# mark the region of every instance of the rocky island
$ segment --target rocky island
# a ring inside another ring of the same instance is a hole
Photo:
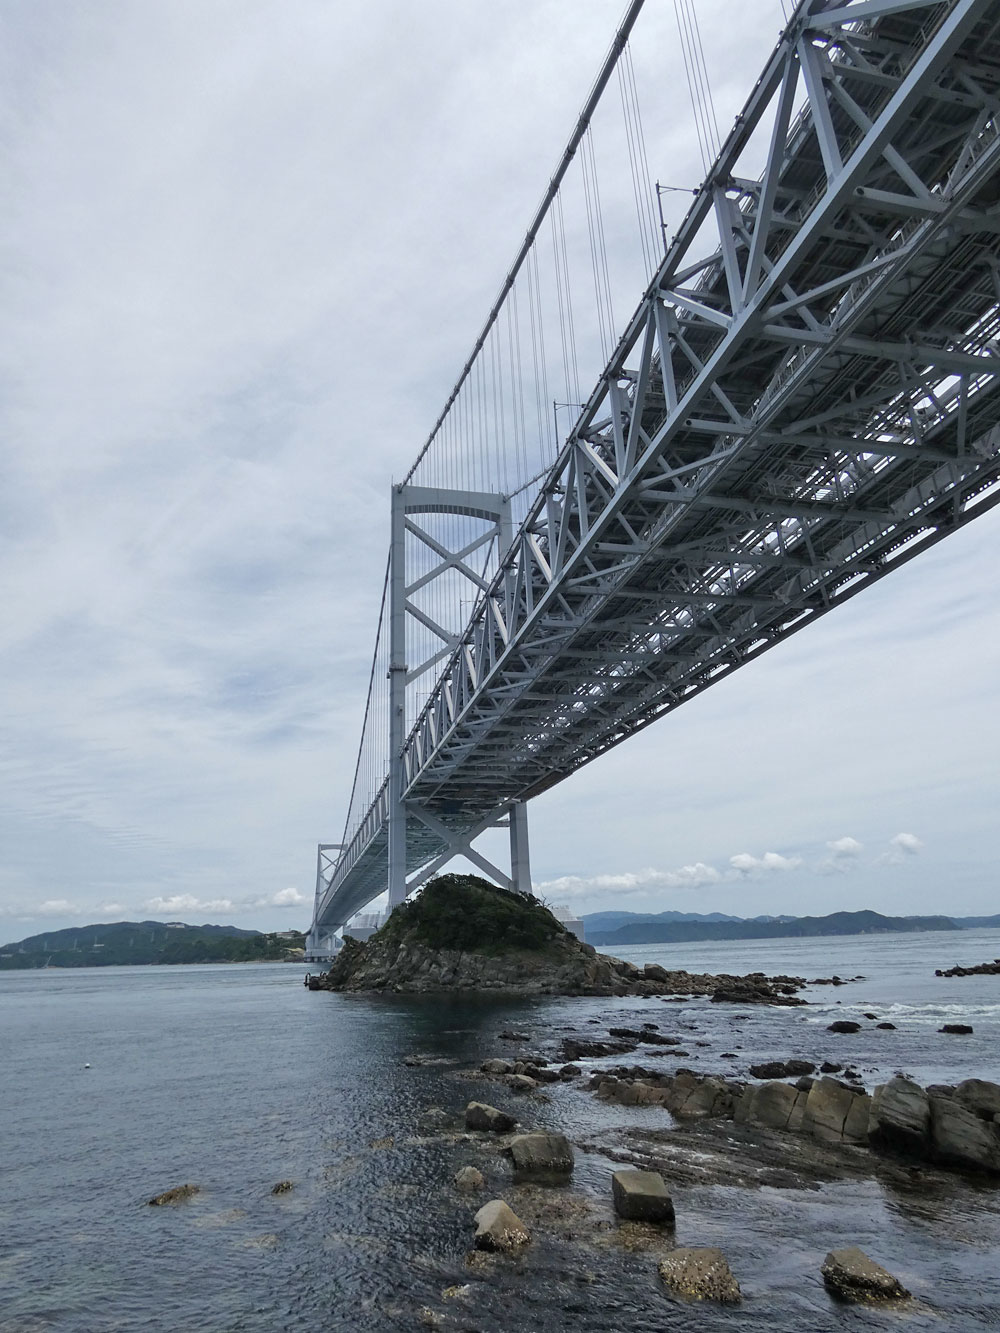
[[[576,939],[539,900],[503,889],[475,875],[449,874],[431,880],[416,897],[398,907],[380,930],[364,943],[348,938],[328,972],[308,979],[309,989],[336,991],[387,991],[419,993],[449,990],[472,990],[497,994],[622,996],[707,995],[720,1003],[802,1005],[794,993],[806,983],[801,978],[753,973],[746,976],[695,974],[649,964],[640,969],[631,963],[598,953],[593,947]]]

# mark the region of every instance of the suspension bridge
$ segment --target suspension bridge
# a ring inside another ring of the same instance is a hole
[[[458,854],[504,885],[531,890],[526,802],[992,508],[1000,494],[1000,0],[800,0],[729,132],[720,136],[693,0],[675,0],[679,51],[684,60],[704,177],[670,238],[661,207],[678,197],[654,182],[632,48],[643,0],[631,3],[559,165],[457,384],[405,479],[392,487],[389,553],[352,796],[340,844],[320,844],[310,950],[321,955],[347,920],[388,889],[390,909]],[[494,865],[472,844],[497,825],[510,829],[510,873]]]

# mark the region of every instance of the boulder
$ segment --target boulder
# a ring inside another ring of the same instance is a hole
[[[294,1189],[294,1182],[286,1179],[278,1182],[272,1186],[271,1195],[281,1195],[290,1192]]]
[[[453,1179],[454,1183],[458,1188],[471,1191],[481,1189],[485,1186],[485,1179],[481,1172],[470,1164],[459,1169]]]
[[[662,1176],[658,1172],[633,1169],[615,1171],[612,1178],[612,1189],[614,1208],[618,1215],[624,1219],[673,1225],[675,1218],[674,1205]]]
[[[905,1298],[910,1294],[893,1275],[869,1258],[860,1248],[852,1246],[830,1252],[824,1261],[821,1270],[825,1285],[839,1299],[852,1303],[867,1302]]]
[[[926,1156],[930,1143],[930,1109],[928,1097],[924,1089],[909,1079],[897,1075],[884,1085],[876,1087],[871,1102],[867,1137],[873,1145],[900,1151],[920,1157]]]
[[[782,1130],[787,1128],[798,1099],[806,1097],[790,1084],[779,1081],[765,1082],[755,1088],[748,1088],[739,1104],[736,1117],[737,1122]]]
[[[752,1077],[771,1080],[815,1074],[816,1066],[812,1062],[796,1059],[786,1061],[772,1061],[750,1066],[749,1072]]]
[[[476,1230],[475,1239],[475,1248],[492,1251],[507,1251],[525,1243],[530,1239],[530,1233],[525,1225],[503,1200],[493,1200],[483,1206],[475,1215]]]
[[[644,965],[643,972],[645,979],[663,983],[670,982],[670,976],[666,969],[659,965],[648,963]]]
[[[977,1115],[986,1120],[992,1120],[994,1116],[1000,1115],[1000,1085],[980,1079],[970,1078],[958,1084],[954,1090],[954,1096]]]
[[[896,1025],[890,1022],[884,1021],[876,1024],[876,1027],[881,1030],[896,1030]]]
[[[870,1100],[866,1094],[853,1091],[828,1076],[815,1081],[808,1093],[802,1121],[803,1130],[821,1141],[836,1142],[844,1140],[862,1144],[867,1139],[870,1110]]]
[[[981,1170],[993,1173],[1000,1172],[1000,1140],[995,1133],[993,1124],[985,1121],[955,1098],[931,1096],[929,1100],[932,1154],[936,1159],[946,1164],[973,1170]]]
[[[945,1024],[937,1031],[944,1033],[959,1035],[972,1035],[974,1030],[971,1025],[958,1023]]]
[[[538,1082],[533,1078],[523,1073],[505,1075],[506,1081],[513,1091],[521,1093],[529,1092],[535,1090],[538,1086]]]
[[[711,1300],[727,1303],[739,1303],[742,1298],[740,1288],[721,1250],[714,1248],[685,1248],[672,1250],[659,1264],[659,1275],[668,1289],[679,1295],[700,1300]]]
[[[584,1058],[602,1057],[629,1053],[635,1049],[635,1044],[618,1041],[590,1041],[574,1038],[565,1038],[562,1043],[562,1053],[564,1060],[572,1062]]]
[[[499,1133],[506,1133],[512,1130],[517,1123],[515,1118],[487,1104],[473,1101],[466,1106],[465,1122],[467,1129],[484,1130]]]
[[[516,1136],[509,1145],[509,1151],[516,1171],[520,1173],[539,1173],[567,1175],[572,1173],[574,1164],[573,1150],[567,1138],[561,1134],[535,1132]]]
[[[559,1076],[561,1080],[568,1081],[579,1076],[582,1072],[581,1067],[572,1063],[566,1063],[559,1070]]]
[[[513,1072],[514,1066],[512,1062],[504,1059],[489,1059],[481,1063],[480,1067],[482,1072],[496,1075],[504,1075]]]
[[[827,1030],[831,1032],[845,1034],[855,1033],[859,1031],[861,1026],[858,1022],[847,1020],[836,1020],[828,1026]]]

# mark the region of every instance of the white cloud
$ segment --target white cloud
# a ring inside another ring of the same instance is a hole
[[[573,899],[588,898],[601,891],[630,895],[658,888],[672,888],[693,889],[720,882],[723,876],[713,866],[700,862],[671,870],[646,869],[641,871],[612,874],[601,874],[589,877],[565,876],[535,884],[535,891],[547,898]]]
[[[277,907],[296,907],[306,902],[306,897],[293,887],[289,887],[275,893],[270,900],[270,905]]]
[[[918,855],[924,845],[920,839],[911,833],[901,832],[890,839],[890,845],[906,855]]]
[[[156,896],[147,900],[143,905],[144,910],[159,915],[170,914],[178,917],[185,913],[224,912],[232,911],[235,905],[231,899],[224,898],[218,899],[201,900],[191,894],[179,894],[168,897]]]
[[[861,855],[863,848],[863,844],[849,835],[835,840],[828,841],[826,845],[836,858],[855,858]]]
[[[54,917],[77,916],[82,914],[84,910],[78,903],[74,903],[64,899],[48,899],[39,904],[35,910],[34,914],[41,917]]]
[[[798,856],[787,857],[773,852],[766,852],[760,858],[747,853],[741,853],[729,858],[729,863],[740,875],[757,876],[774,872],[787,872],[800,868],[803,863],[802,858]]]

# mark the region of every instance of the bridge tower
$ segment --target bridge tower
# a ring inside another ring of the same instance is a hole
[[[503,886],[526,894],[531,892],[527,810],[525,801],[513,801],[469,829],[453,830],[439,813],[431,813],[421,802],[407,799],[409,776],[405,753],[407,737],[407,690],[458,648],[461,637],[414,600],[416,594],[442,580],[462,583],[475,602],[489,593],[490,580],[472,562],[477,553],[492,552],[499,564],[515,538],[510,498],[499,493],[399,484],[392,489],[389,577],[389,694],[388,886],[390,911],[456,856],[463,856]],[[487,828],[509,827],[510,869],[509,876],[471,845]],[[412,859],[409,830],[415,825],[427,831],[447,847],[407,878],[408,858]],[[449,515],[460,519],[455,548],[427,529],[430,515]],[[410,625],[422,628],[423,648],[413,665],[408,660],[408,645],[420,640],[406,631]],[[407,553],[414,542],[423,559],[419,571],[408,572]]]

